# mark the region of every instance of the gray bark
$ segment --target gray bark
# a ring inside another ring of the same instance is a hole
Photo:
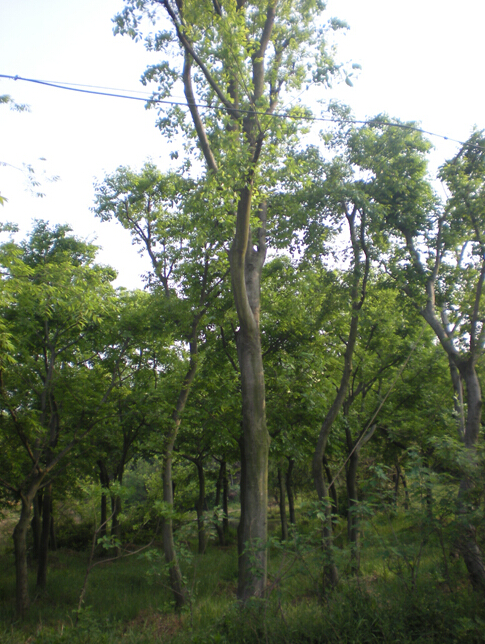
[[[16,614],[18,618],[23,618],[28,611],[30,604],[28,585],[27,546],[26,539],[30,520],[32,503],[43,478],[43,473],[33,479],[30,484],[26,493],[20,493],[21,507],[21,512],[19,520],[14,530],[13,535],[15,559],[16,579]]]

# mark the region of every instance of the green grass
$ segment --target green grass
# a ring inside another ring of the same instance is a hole
[[[193,554],[182,562],[189,602],[180,616],[174,613],[162,557],[150,560],[137,555],[98,565],[90,573],[84,605],[76,626],[76,612],[89,554],[65,549],[51,554],[47,589],[43,595],[35,595],[35,571],[31,570],[32,611],[21,625],[15,622],[14,609],[15,578],[12,553],[0,557],[3,574],[0,580],[0,643],[5,644],[55,644],[59,642],[95,644],[149,644],[160,641],[181,644],[331,644],[401,643],[472,644],[485,641],[485,605],[483,597],[471,591],[462,562],[444,554],[436,530],[423,542],[423,519],[419,513],[381,513],[363,525],[361,575],[350,576],[350,552],[346,545],[345,524],[341,519],[336,527],[335,556],[342,578],[338,589],[322,594],[322,562],[318,541],[319,527],[315,519],[302,508],[301,532],[285,547],[275,539],[269,549],[269,598],[251,602],[243,609],[236,603],[237,559],[235,544],[222,549],[211,543],[204,557]],[[272,518],[277,535],[280,528],[275,514]],[[195,542],[191,542],[188,549],[195,552]]]

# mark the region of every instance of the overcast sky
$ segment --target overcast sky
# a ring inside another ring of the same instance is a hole
[[[0,94],[10,94],[17,102],[30,104],[31,113],[14,113],[0,105],[0,161],[21,167],[22,163],[32,163],[39,174],[44,168],[48,175],[60,175],[59,182],[43,184],[44,199],[35,198],[26,189],[21,172],[0,166],[0,191],[9,201],[0,211],[1,220],[16,221],[24,232],[30,228],[33,217],[70,225],[78,236],[94,239],[104,248],[100,258],[119,270],[119,283],[130,288],[140,286],[139,274],[148,268],[131,246],[128,234],[115,224],[100,224],[89,210],[93,203],[93,182],[123,164],[139,168],[148,157],[166,169],[172,147],[154,127],[155,111],[146,111],[142,102],[78,94],[24,82],[0,79]],[[404,120],[420,121],[424,129],[464,141],[474,125],[485,128],[485,91],[483,83],[485,4],[474,0],[408,0],[404,3],[384,0],[328,0],[327,14],[347,20],[351,29],[338,37],[338,60],[360,63],[363,68],[353,87],[341,86],[328,91],[310,89],[307,100],[337,98],[351,105],[358,119],[384,112]],[[144,51],[143,45],[112,34],[112,17],[123,8],[122,0],[4,0],[0,4],[0,74],[146,92],[138,80],[147,65],[158,59]],[[454,154],[458,146],[438,139],[431,139],[436,147],[433,159],[434,167]]]

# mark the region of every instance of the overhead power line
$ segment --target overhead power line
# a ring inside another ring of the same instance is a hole
[[[54,88],[75,92],[121,99],[141,101],[145,103],[178,106],[189,109],[186,100],[167,100],[113,93],[117,91],[142,93],[136,90],[118,90],[114,88],[102,88],[94,86],[26,78],[18,76],[0,74],[0,78],[28,82]],[[329,122],[343,124],[367,125],[376,124],[376,119],[361,120],[330,117],[321,117],[280,113],[268,113],[263,111],[249,110],[234,108],[233,111],[244,114],[252,114],[274,118],[297,120],[312,122]],[[452,142],[464,146],[485,151],[485,147],[474,144],[470,144],[447,136],[419,128],[410,124],[379,120],[378,124],[383,126],[392,127],[414,131],[433,137]],[[228,112],[232,109],[209,104],[193,103],[200,109],[222,110]],[[96,91],[99,89],[107,89],[107,92]]]

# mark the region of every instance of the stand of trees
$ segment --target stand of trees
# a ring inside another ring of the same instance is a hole
[[[359,573],[359,475],[362,453],[379,455],[394,472],[394,494],[406,482],[405,469],[410,450],[418,450],[432,470],[435,440],[456,434],[464,446],[467,464],[456,477],[456,513],[462,520],[455,540],[475,589],[485,588],[485,569],[472,513],[483,501],[478,493],[480,431],[482,427],[480,375],[485,339],[483,284],[485,277],[485,137],[478,131],[438,173],[449,193],[444,204],[435,194],[427,169],[428,141],[410,124],[380,116],[362,127],[349,125],[349,110],[334,107],[333,115],[348,119],[317,146],[304,146],[300,139],[309,112],[301,107],[284,108],[291,93],[310,81],[324,85],[345,72],[331,57],[324,33],[344,26],[336,20],[320,26],[321,3],[211,3],[131,0],[116,18],[116,31],[139,39],[144,16],[163,19],[164,29],[147,38],[147,46],[166,58],[146,71],[143,80],[159,84],[153,98],[165,99],[178,83],[183,87],[189,112],[175,108],[160,113],[159,126],[165,136],[184,133],[187,153],[179,170],[163,174],[150,162],[139,172],[123,167],[96,185],[95,212],[103,221],[118,220],[152,262],[144,293],[112,289],[113,270],[95,264],[96,248],[73,237],[68,229],[37,221],[28,241],[0,246],[2,285],[0,305],[0,457],[3,500],[18,503],[20,516],[14,532],[17,584],[16,607],[20,617],[28,611],[27,538],[32,509],[39,589],[45,588],[56,494],[91,476],[101,483],[100,535],[122,540],[120,487],[130,459],[161,462],[161,496],[157,505],[170,584],[177,609],[188,601],[174,538],[174,467],[191,467],[198,493],[192,498],[197,518],[198,553],[206,552],[209,523],[215,522],[220,545],[228,541],[228,472],[235,472],[240,489],[237,597],[242,601],[264,596],[267,583],[269,475],[278,495],[283,541],[289,534],[285,495],[289,503],[289,523],[295,524],[295,492],[314,490],[322,520],[323,588],[335,587],[340,577],[331,534],[337,511],[346,514],[353,573]],[[346,509],[337,497],[335,479],[345,470]],[[212,479],[215,493],[209,508],[208,484]],[[190,165],[193,160],[203,165],[197,174]],[[212,107],[201,113],[200,102]]]

